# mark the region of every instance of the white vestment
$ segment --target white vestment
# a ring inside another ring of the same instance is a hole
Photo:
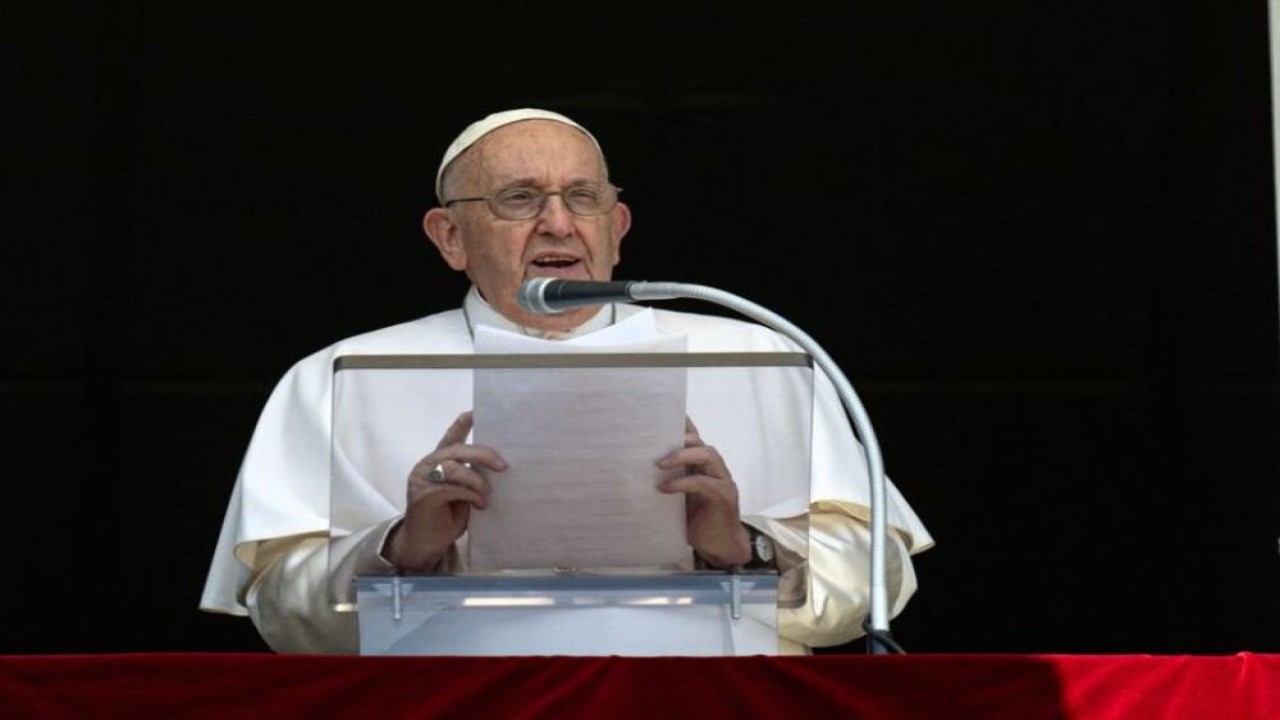
[[[473,288],[462,307],[343,340],[296,363],[277,384],[260,417],[236,480],[200,604],[201,610],[251,616],[269,645],[281,652],[355,652],[354,618],[333,611],[331,598],[346,592],[352,573],[390,571],[380,554],[383,539],[403,507],[403,498],[392,498],[385,511],[368,517],[369,526],[331,541],[330,490],[331,408],[335,358],[350,355],[473,354],[473,326],[483,324],[516,329],[483,302]],[[864,455],[833,385],[820,369],[815,369],[809,509],[777,499],[745,468],[735,468],[731,454],[724,456],[742,497],[743,520],[770,535],[778,545],[782,586],[802,587],[803,605],[777,611],[782,651],[805,652],[809,647],[842,644],[863,634],[862,623],[869,610],[869,486]],[[734,319],[621,305],[609,306],[575,333],[591,332],[613,321],[629,321],[643,313],[659,334],[685,336],[688,352],[799,352],[797,345],[766,327]],[[931,535],[891,482],[887,482],[889,545],[885,554],[892,616],[898,614],[915,591],[916,582],[910,556],[933,546]],[[778,418],[737,415],[730,434],[788,432]],[[716,423],[694,417],[704,441],[717,447]],[[422,456],[431,450],[448,423],[423,440]]]

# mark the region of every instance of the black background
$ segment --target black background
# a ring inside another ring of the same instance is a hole
[[[440,154],[462,126],[494,110],[533,105],[567,113],[596,133],[636,218],[618,277],[706,284],[749,298],[798,324],[831,354],[857,388],[875,426],[888,470],[939,543],[916,560],[921,590],[892,628],[908,652],[1280,652],[1278,325],[1266,6],[1265,2],[901,2],[891,3],[376,3],[6,3],[4,15],[5,140],[4,340],[0,361],[5,568],[0,653],[264,649],[249,621],[201,613],[196,606],[233,480],[257,415],[274,382],[296,359],[345,336],[457,305],[466,283],[444,266],[419,230]]]

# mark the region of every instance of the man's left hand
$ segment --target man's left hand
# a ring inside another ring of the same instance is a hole
[[[704,443],[692,421],[686,419],[684,447],[659,460],[657,465],[665,471],[684,466],[686,474],[667,480],[658,486],[662,493],[685,493],[688,542],[702,559],[712,567],[727,568],[743,565],[751,559],[749,535],[740,521],[738,490],[722,457],[715,448]]]

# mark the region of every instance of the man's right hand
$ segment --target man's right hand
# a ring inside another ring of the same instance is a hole
[[[406,507],[403,519],[389,534],[383,556],[402,570],[414,572],[430,572],[436,569],[452,545],[466,530],[472,508],[482,510],[486,507],[491,490],[485,471],[503,471],[506,467],[506,461],[493,449],[464,443],[473,426],[472,411],[461,414],[447,430],[435,449],[415,465],[408,477]],[[433,477],[432,471],[438,467],[440,472]]]

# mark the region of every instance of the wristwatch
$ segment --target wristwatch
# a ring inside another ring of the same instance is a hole
[[[770,537],[757,529],[744,523],[750,537],[751,559],[742,567],[749,570],[760,569],[776,569],[776,556],[774,542]]]

